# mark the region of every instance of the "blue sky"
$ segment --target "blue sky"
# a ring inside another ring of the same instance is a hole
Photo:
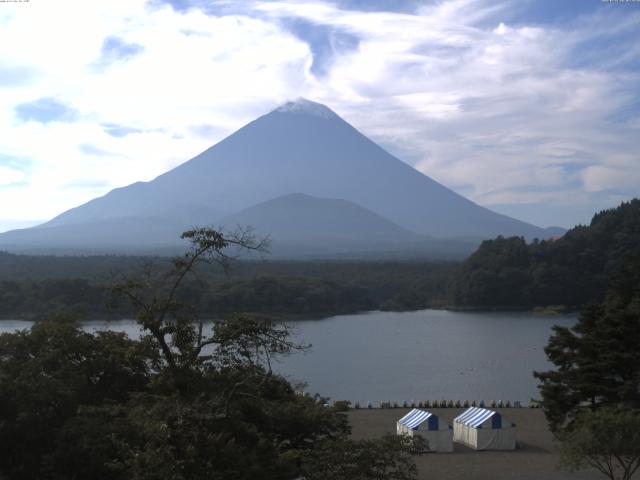
[[[542,226],[587,223],[595,210],[611,207],[640,193],[640,2],[588,0],[480,0],[402,1],[350,0],[336,2],[288,1],[137,0],[103,3],[73,0],[65,10],[54,2],[0,3],[0,184],[0,230],[37,223],[120,186],[151,179],[199,153],[254,118],[288,100],[302,96],[326,104],[354,126],[411,165],[445,185],[484,206]]]

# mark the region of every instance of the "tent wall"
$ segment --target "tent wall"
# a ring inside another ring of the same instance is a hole
[[[495,429],[478,429],[477,431],[476,450],[514,450],[516,447],[515,432],[515,428],[511,427]]]
[[[410,435],[413,436],[419,436],[425,439],[428,444],[428,451],[435,452],[453,452],[453,436],[451,430],[425,431],[421,431],[413,430]]]
[[[472,428],[456,422],[454,422],[453,433],[453,441],[462,444],[475,449],[477,444],[477,429]]]
[[[513,450],[516,448],[515,427],[504,427],[499,429],[487,428],[474,428],[459,424],[454,424],[454,433],[453,438],[455,442],[476,450]]]
[[[516,448],[515,429],[515,425],[503,419],[501,414],[495,411],[490,410],[478,407],[471,407],[454,419],[453,432],[454,441],[467,446],[476,450],[512,450]]]

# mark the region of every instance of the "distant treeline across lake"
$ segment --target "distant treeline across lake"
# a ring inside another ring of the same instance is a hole
[[[276,316],[312,316],[364,311],[378,309],[416,309],[446,305],[447,285],[457,264],[442,262],[366,262],[315,261],[267,262],[239,261],[234,263],[227,275],[216,265],[200,268],[195,276],[187,281],[179,293],[182,300],[197,306],[204,317],[213,318],[237,311],[243,311]],[[148,270],[161,270],[167,266],[168,259],[159,258],[108,256],[85,257],[21,256],[0,253],[0,318],[36,319],[57,311],[74,312],[82,318],[122,318],[131,314],[126,305],[110,303],[109,286],[126,276],[135,275]]]
[[[238,311],[289,317],[304,317],[377,310],[417,310],[426,308],[522,310],[558,305],[569,311],[578,311],[584,304],[601,301],[607,289],[623,267],[640,268],[640,199],[595,214],[589,226],[576,226],[560,238],[527,242],[518,236],[484,241],[475,253],[461,263],[437,261],[236,261],[227,275],[216,264],[200,268],[183,284],[178,294],[180,299],[197,307],[203,317],[214,318]],[[0,252],[0,318],[40,318],[56,311],[76,312],[81,318],[120,318],[132,315],[124,306],[110,303],[109,286],[128,277],[167,270],[169,258],[118,256],[65,257],[15,255]]]

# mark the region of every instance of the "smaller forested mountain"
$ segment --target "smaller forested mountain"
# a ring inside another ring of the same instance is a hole
[[[522,237],[499,238],[483,242],[477,251],[461,265],[451,284],[451,297],[454,304],[462,306],[487,307],[520,307],[527,308],[536,306],[561,305],[576,307],[591,301],[598,301],[602,299],[610,277],[630,258],[640,256],[640,199],[635,199],[616,208],[602,211],[594,216],[589,226],[577,226],[556,240],[526,242]]]

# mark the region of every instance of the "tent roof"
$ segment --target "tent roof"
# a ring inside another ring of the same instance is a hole
[[[418,409],[413,409],[399,420],[397,421],[411,429],[414,429],[434,415],[433,413],[424,410]]]
[[[497,414],[497,412],[490,410],[478,407],[471,407],[454,419],[454,422],[460,423],[467,426],[474,428],[478,428],[484,422],[492,417]]]

